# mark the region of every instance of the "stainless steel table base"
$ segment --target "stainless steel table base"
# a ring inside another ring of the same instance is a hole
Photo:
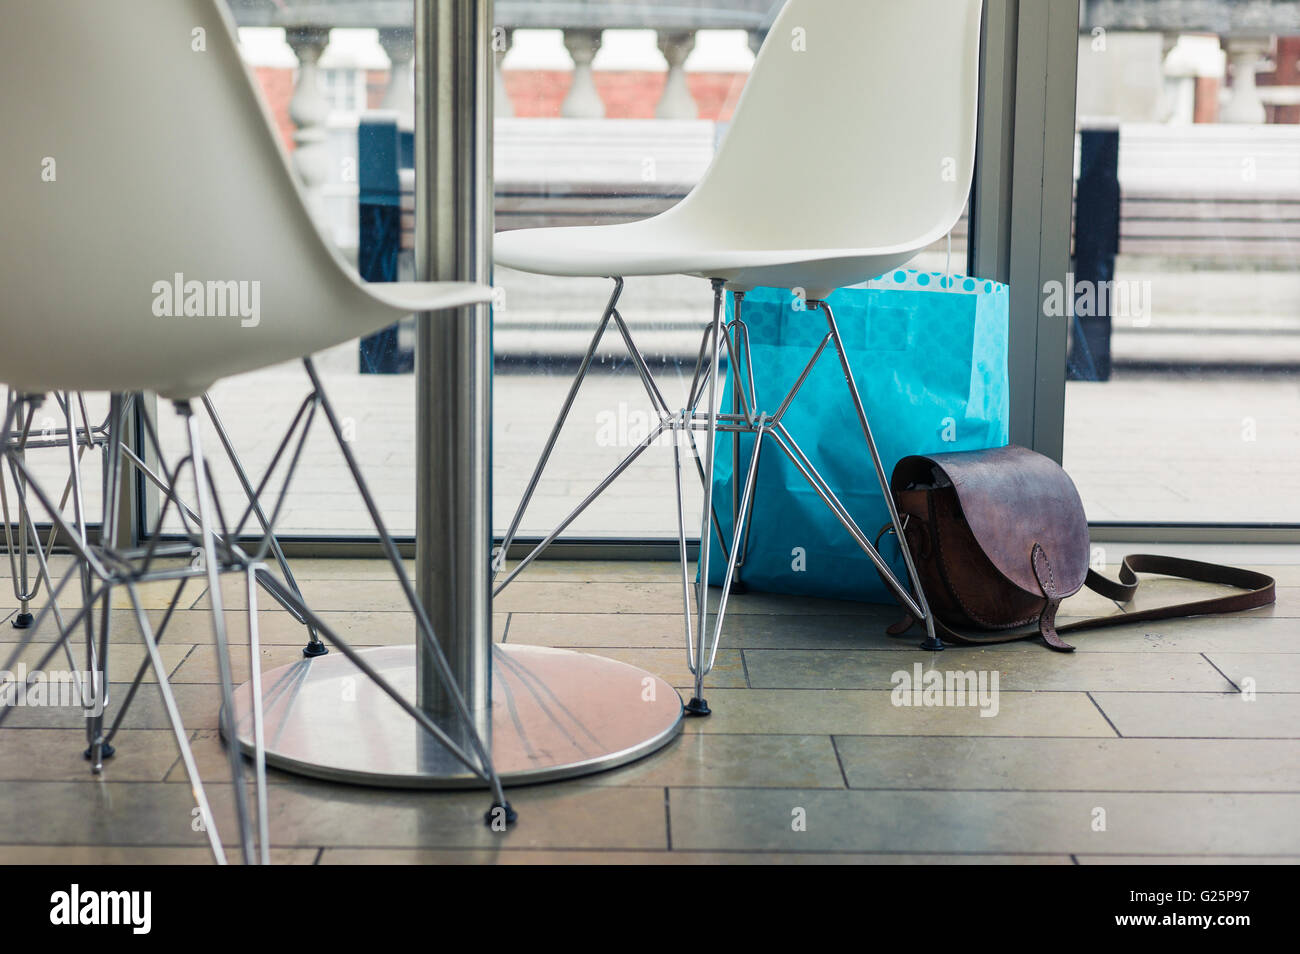
[[[496,645],[493,649],[490,730],[482,733],[499,776],[506,786],[536,783],[605,771],[641,758],[668,744],[679,733],[683,703],[671,684],[631,665],[583,653],[532,646]],[[290,772],[335,781],[395,788],[453,789],[486,787],[484,780],[472,774],[344,656],[333,654],[293,663],[262,674],[267,764]],[[414,697],[417,663],[414,645],[360,651],[369,664],[403,694]],[[252,752],[250,690],[247,683],[236,690],[236,730],[241,750]],[[455,739],[463,732],[455,717],[434,718]]]

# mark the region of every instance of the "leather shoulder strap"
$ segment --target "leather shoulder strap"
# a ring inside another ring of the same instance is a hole
[[[1143,572],[1235,587],[1240,592],[1185,603],[1080,621],[1058,628],[1058,632],[1086,630],[1148,620],[1238,612],[1272,604],[1276,598],[1276,581],[1266,574],[1234,567],[1160,555],[1132,554],[1123,559],[1118,584],[1089,569],[1085,584],[1091,589],[1106,597],[1128,603],[1137,592],[1139,581],[1136,573]]]
[[[1137,573],[1143,572],[1235,587],[1239,592],[1211,598],[1078,621],[1055,628],[1057,634],[1111,627],[1152,620],[1239,612],[1272,604],[1276,598],[1276,581],[1266,574],[1234,567],[1160,555],[1134,554],[1123,558],[1119,582],[1112,581],[1089,569],[1085,585],[1097,593],[1120,602],[1131,602],[1139,587]],[[968,634],[953,630],[936,617],[936,631],[947,641],[970,644],[998,644],[1039,636],[1039,629],[991,633]],[[1074,647],[1058,639],[1054,642],[1047,639],[1049,647],[1058,651],[1072,652]],[[900,623],[889,628],[890,635],[900,635],[911,626]]]

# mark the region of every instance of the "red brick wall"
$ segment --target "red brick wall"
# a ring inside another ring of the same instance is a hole
[[[595,86],[605,105],[607,118],[653,118],[666,81],[666,73],[645,71],[596,71],[594,75]],[[518,118],[559,117],[562,103],[571,85],[572,75],[569,71],[511,71],[504,72],[506,89]],[[726,121],[730,119],[747,77],[746,73],[688,73],[688,83],[699,108],[699,119]],[[289,117],[289,104],[293,95],[293,70],[259,67],[255,73],[286,147],[292,149],[293,124]],[[367,102],[371,108],[378,108],[384,97],[388,80],[388,71],[367,71]]]
[[[694,97],[700,108],[701,118],[722,121],[730,121],[748,76],[748,73],[690,73],[687,79]]]
[[[367,104],[369,109],[377,109],[381,106],[387,90],[389,75],[389,70],[370,70],[366,72]]]
[[[605,105],[607,118],[653,118],[666,81],[666,73],[645,71],[596,71],[593,75],[597,91]],[[572,75],[569,71],[511,71],[504,71],[504,81],[517,118],[550,118],[559,116],[562,103],[571,85]],[[688,73],[688,83],[699,107],[699,119],[729,120],[748,74],[740,73]]]
[[[292,137],[295,127],[289,116],[289,104],[293,95],[294,71],[289,69],[259,67],[253,70],[286,149],[292,150],[294,145]]]
[[[1277,43],[1276,53],[1273,59],[1276,65],[1274,72],[1258,74],[1257,81],[1260,86],[1278,85],[1289,86],[1300,86],[1300,37],[1279,37]],[[1268,114],[1268,121],[1274,123],[1300,123],[1300,106],[1267,106],[1266,110]]]
[[[289,69],[256,67],[254,73],[286,148],[291,151],[294,147],[292,136],[295,128],[289,116],[289,107],[294,91],[294,71]],[[386,93],[389,74],[387,70],[368,70],[366,74],[366,88],[367,104],[370,109],[376,109],[380,107]]]
[[[1214,77],[1195,77],[1194,123],[1217,123],[1219,114],[1220,80]]]

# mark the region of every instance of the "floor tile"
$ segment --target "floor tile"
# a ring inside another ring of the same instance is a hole
[[[1268,618],[1243,614],[1153,621],[1064,634],[1063,638],[1076,647],[1076,654],[1098,652],[1111,653],[1214,652],[1300,652],[1300,628],[1295,621],[1284,618]],[[991,651],[1014,651],[1041,652],[1044,647],[1036,639],[985,647]]]
[[[391,566],[385,559],[355,558],[315,558],[291,557],[288,562],[295,579],[299,581],[344,580],[393,580],[395,576]],[[403,564],[409,577],[413,577],[415,570],[414,560],[404,560]],[[278,577],[283,575],[273,560],[267,560]]]
[[[177,584],[169,581],[138,583],[137,592],[141,605],[147,609],[165,609],[171,602],[177,590]],[[80,586],[74,578],[60,590],[60,578],[56,575],[54,579],[55,587],[59,594],[58,603],[62,609],[75,613],[82,605]],[[114,609],[129,610],[134,606],[125,587],[114,587],[112,604]],[[0,607],[15,608],[21,605],[7,582],[0,586]],[[43,586],[39,596],[33,604],[32,612],[37,615],[48,602],[48,591]],[[202,590],[191,584],[194,594]],[[97,582],[94,588],[100,588]]]
[[[270,828],[273,842],[282,846],[421,847],[481,849],[546,848],[657,850],[667,846],[664,788],[597,786],[579,782],[511,789],[508,798],[519,815],[519,822],[506,833],[494,832],[483,822],[491,800],[486,792],[421,792],[377,790],[303,780],[269,787]],[[214,811],[229,812],[229,786],[222,786],[213,797]]]
[[[399,584],[393,579],[371,580],[331,580],[299,580],[303,602],[315,612],[366,612],[409,611],[410,607]],[[231,610],[246,610],[247,604],[241,584],[231,579],[223,580],[223,597]],[[205,591],[193,603],[191,608],[205,610],[211,606],[209,596]],[[270,596],[260,592],[258,600],[270,601]]]
[[[1216,667],[1237,687],[1244,689],[1251,687],[1257,692],[1300,692],[1300,653],[1228,652],[1209,652],[1205,657]]]
[[[1125,606],[1128,612],[1230,595],[1235,590],[1220,585],[1164,578],[1143,580],[1133,601]],[[1249,611],[1242,615],[1248,617],[1255,616],[1293,618],[1300,616],[1300,586],[1278,586],[1276,590],[1276,604]]]
[[[1070,856],[970,854],[966,855],[864,854],[833,852],[811,853],[661,851],[657,852],[591,851],[568,850],[560,851],[451,851],[399,849],[326,849],[319,860],[322,865],[418,864],[423,865],[490,864],[527,865],[679,865],[683,864],[704,865],[916,865],[1073,864]]]
[[[1070,793],[774,790],[682,788],[669,791],[673,848],[695,850],[751,849],[781,851],[839,850],[860,851],[1042,853],[1214,854],[1271,855],[1300,853],[1300,794]],[[1093,830],[1103,820],[1105,831]]]
[[[19,652],[11,662],[13,644],[0,644],[0,666],[9,666],[6,672],[15,673],[19,664],[25,666],[30,681],[39,664],[45,660],[42,671],[50,675],[89,671],[92,667],[88,663],[84,637],[79,633],[68,644],[72,661],[70,665],[68,653],[58,648],[50,657],[51,643],[34,643]],[[137,630],[118,629],[110,642],[107,660],[110,681],[133,680],[143,666],[145,681],[155,682],[156,678],[151,664],[144,665],[150,659]],[[192,645],[181,643],[163,643],[158,649],[169,678],[196,648]],[[96,670],[103,672],[103,660]],[[0,682],[8,678],[0,675]]]
[[[683,616],[679,614],[536,613],[518,611],[510,613],[508,641],[512,643],[570,648],[657,648],[685,650],[685,633]]]
[[[979,707],[925,707],[895,706],[888,691],[743,690],[717,689],[706,693],[713,715],[685,722],[685,732],[716,733],[930,735],[1112,737],[1116,734],[1085,693],[1000,692],[997,714],[990,717],[981,716]]]
[[[872,789],[1117,791],[1300,792],[1300,742],[1288,740],[1025,739],[990,738],[920,738],[836,736],[836,748],[850,787]]]
[[[220,678],[217,652],[213,646],[201,645],[194,648],[170,676],[173,685],[187,683],[210,684],[218,683]],[[291,645],[287,646],[262,646],[260,652],[262,672],[303,660],[301,646]],[[232,646],[227,658],[234,684],[239,685],[250,679],[250,667],[247,645]]]
[[[188,786],[122,782],[106,783],[6,781],[0,782],[0,845],[164,845],[203,848],[207,843],[202,833],[191,827],[197,816]]]
[[[375,612],[322,612],[318,614],[327,626],[341,638],[355,646],[395,645],[415,641],[414,614],[400,611]],[[280,608],[268,609],[264,605],[258,615],[260,642],[264,645],[304,646],[308,640],[307,628]],[[213,641],[212,618],[208,609],[179,611],[174,613],[162,635],[162,643],[185,643],[211,645]],[[247,612],[227,610],[225,614],[227,638],[231,645],[246,645],[248,641]],[[136,633],[134,618],[129,613],[114,614],[113,626],[127,635]],[[494,619],[494,630],[499,637],[504,632],[507,616],[499,613]],[[0,626],[0,653],[4,652],[5,643],[14,641],[7,632],[18,632]],[[150,619],[156,630],[163,617],[162,612],[150,612]],[[43,628],[36,636],[37,641],[49,641],[54,635]],[[130,635],[130,639],[139,642],[138,635]]]
[[[228,751],[217,728],[188,730],[187,737],[200,779],[206,784],[221,784],[231,782],[231,773]],[[188,784],[189,779],[184,765],[180,759],[178,750],[173,743],[173,748],[177,753],[164,780],[170,783]],[[273,785],[301,781],[302,777],[267,766],[267,782]],[[252,785],[253,762],[246,756],[242,761],[248,784]]]
[[[662,678],[678,689],[688,689],[694,686],[694,677],[688,669],[684,646],[676,649],[625,649],[613,647],[584,650],[590,653],[630,664]],[[728,688],[743,688],[746,684],[744,667],[740,650],[720,649],[713,669],[706,677],[706,685]]]
[[[521,582],[609,582],[632,583],[657,582],[680,583],[680,564],[672,561],[566,561],[539,559],[530,564],[517,578]],[[501,575],[502,579],[514,570],[518,561],[511,561],[504,567]]]
[[[1074,857],[1079,865],[1124,865],[1128,866],[1177,865],[1228,866],[1245,865],[1293,865],[1300,864],[1300,855],[1260,856],[1224,855],[1197,856],[1177,855],[1099,855],[1079,854]]]
[[[1087,691],[1094,688],[1135,691],[1228,691],[1233,686],[1199,654],[1060,654],[1051,652],[1010,654],[964,646],[952,648],[941,654],[918,654],[913,661],[892,652],[848,650],[744,650],[751,685],[755,688],[820,689],[886,689],[900,683],[900,672],[911,678],[916,666],[945,675],[966,672],[997,674],[1000,691]]]
[[[1252,702],[1240,693],[1192,693],[1184,694],[1095,692],[1091,695],[1121,736],[1127,737],[1300,739],[1300,694],[1260,693]]]
[[[124,845],[0,845],[0,865],[59,865],[64,866],[173,865],[212,864],[212,857],[206,848]],[[320,853],[318,849],[282,849],[273,847],[270,853],[272,865],[313,865]],[[228,853],[228,861],[232,864],[241,864],[239,851],[235,850]]]
[[[660,786],[844,788],[844,778],[830,737],[823,735],[733,735],[706,733],[686,733],[662,750],[626,767],[590,778],[593,784]]]
[[[651,583],[559,582],[544,583],[518,581],[506,588],[494,603],[496,611],[539,613],[603,613],[680,614],[684,608],[681,586],[673,582]],[[728,615],[798,613],[806,615],[870,615],[880,612],[876,605],[825,599],[810,599],[770,594],[753,593],[744,595],[733,595],[728,602]],[[710,590],[710,613],[715,609],[719,595],[716,587]]]
[[[87,741],[84,729],[1,729],[3,742],[0,746],[0,779],[8,780],[97,782],[102,781],[161,781],[180,756],[174,736],[169,730],[126,730],[118,734],[113,741],[117,755],[105,761],[103,775],[92,775],[89,762],[84,758]]]
[[[917,645],[922,635],[920,630],[901,638],[891,638],[884,631],[902,617],[896,607],[864,605],[864,612],[855,614],[807,616],[788,612],[780,615],[751,614],[730,616],[724,626],[724,645],[732,645],[748,649],[836,649],[917,652]]]
[[[188,729],[216,728],[220,701],[220,689],[217,685],[181,684],[172,688],[182,720]],[[42,728],[63,729],[79,728],[85,724],[81,709],[20,707],[15,709],[0,728],[0,734],[12,729]],[[124,728],[169,729],[170,725],[157,684],[144,684],[133,699],[122,723]],[[110,683],[110,700],[107,717],[114,720],[126,698],[129,683]]]

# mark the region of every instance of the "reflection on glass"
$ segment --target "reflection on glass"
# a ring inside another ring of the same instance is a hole
[[[1065,458],[1093,521],[1195,523],[1300,523],[1300,377],[1300,36],[1274,35],[1262,21],[1214,35],[1195,18],[1227,3],[1087,3],[1080,42],[1074,289],[1059,289],[1060,318],[1072,324],[1066,408]]]
[[[411,76],[413,3],[307,3],[294,0],[225,0],[239,29],[240,50],[263,96],[275,134],[280,138],[322,233],[364,275],[374,264],[362,262],[359,123],[386,110],[408,135],[414,123]],[[317,364],[391,532],[410,535],[414,529],[414,380],[410,372],[410,320],[388,343],[387,360],[363,362],[360,342],[347,343],[317,357]],[[223,381],[210,394],[246,470],[257,481],[265,471],[309,384],[297,362]],[[284,535],[372,536],[371,525],[335,446],[318,420],[277,527]],[[390,280],[412,278],[410,253],[413,230],[413,169],[392,168],[393,218]],[[214,482],[225,511],[239,514],[247,504],[233,471],[221,455],[213,455]],[[180,453],[184,436],[179,422],[166,407],[159,409],[159,428],[167,454]],[[277,494],[281,485],[278,473],[267,484],[268,494]],[[206,439],[210,448],[219,446],[209,426]]]

